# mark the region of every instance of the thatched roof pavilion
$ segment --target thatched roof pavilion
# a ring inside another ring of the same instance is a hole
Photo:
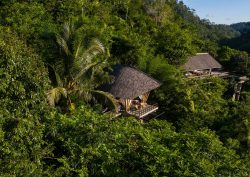
[[[149,76],[143,72],[134,68],[129,66],[119,65],[115,65],[111,74],[111,76],[113,79],[112,83],[108,85],[107,89],[105,90],[107,91],[113,95],[113,96],[126,99],[132,99],[159,87],[161,85],[160,82]]]
[[[199,53],[189,58],[188,59],[187,63],[184,66],[185,70],[187,71],[202,70],[217,69],[221,69],[222,67],[222,65],[218,62],[210,55],[207,53]]]
[[[161,84],[160,82],[149,76],[143,72],[134,68],[129,66],[119,65],[115,65],[113,68],[113,72],[110,74],[112,78],[112,83],[105,86],[104,90],[112,94],[116,98],[118,103],[121,104],[124,109],[125,113],[135,116],[139,118],[142,118],[151,113],[156,111],[159,107],[155,105],[151,105],[147,104],[147,101],[151,90],[158,88]]]

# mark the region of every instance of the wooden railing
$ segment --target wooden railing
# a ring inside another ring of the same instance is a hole
[[[220,71],[214,72],[215,71],[211,72],[209,75],[209,73],[198,75],[192,74],[194,75],[185,76],[190,79],[195,78],[199,78],[214,77],[228,77],[231,75],[227,72],[218,72]]]
[[[130,114],[135,116],[141,118],[157,110],[158,109],[158,105],[156,104],[152,105],[147,105],[146,107],[133,111],[128,112],[130,113]]]

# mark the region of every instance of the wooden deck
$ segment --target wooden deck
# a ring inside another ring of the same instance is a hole
[[[223,78],[230,77],[230,74],[227,72],[218,72],[220,71],[214,72],[214,71],[210,73],[212,74],[205,74],[197,75],[193,75],[185,76],[190,79],[196,78],[200,78],[215,77],[222,77]]]
[[[152,112],[156,112],[154,111],[158,110],[158,106],[156,105],[146,105],[146,107],[133,111],[129,111],[129,114],[134,116],[140,118],[140,119],[152,113]]]

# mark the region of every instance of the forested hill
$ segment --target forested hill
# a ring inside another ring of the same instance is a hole
[[[238,23],[232,24],[229,26],[236,30],[240,32],[241,33],[242,33],[246,32],[250,30],[250,22],[242,22]]]
[[[232,28],[240,32],[240,35],[229,40],[227,40],[223,41],[223,44],[227,45],[233,48],[244,51],[250,52],[250,22],[241,22],[243,23],[238,23],[230,25]]]
[[[221,44],[223,40],[233,40],[241,37],[241,31],[236,26],[215,25],[196,16],[194,11],[186,6],[182,1],[171,0],[0,0],[0,151],[0,176],[82,176],[105,177],[119,176],[124,177],[139,177],[166,176],[183,177],[198,176],[249,177],[250,173],[250,86],[249,82],[244,83],[239,101],[231,101],[239,76],[250,76],[249,53]],[[161,86],[149,94],[149,103],[157,103],[159,107],[158,112],[148,121],[141,121],[134,117],[116,117],[111,113],[117,110],[117,103],[114,96],[99,89],[105,84],[111,83],[112,79],[109,75],[114,64],[125,64],[143,71],[160,82]],[[235,77],[227,79],[212,77],[201,79],[186,79],[183,69],[183,65],[189,57],[202,52],[208,52],[222,64],[225,70],[233,73]]]
[[[230,39],[239,36],[240,34],[239,30],[238,30],[232,26],[228,25],[222,25],[220,24],[218,25],[211,22],[207,19],[200,19],[199,16],[196,15],[195,9],[191,9],[187,6],[181,1],[174,7],[174,9],[176,14],[187,23],[189,27],[193,27],[199,35],[206,39],[214,40],[218,41],[224,39]]]

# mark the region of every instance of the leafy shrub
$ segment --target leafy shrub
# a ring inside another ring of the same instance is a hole
[[[44,91],[48,85],[47,73],[40,59],[32,50],[27,48],[12,32],[5,28],[1,28],[0,39],[0,103],[1,107],[0,112],[0,151],[1,157],[0,166],[0,172],[1,176],[28,176],[35,175],[39,176],[43,173],[41,160],[49,151],[44,141],[42,140],[44,128],[40,121],[45,113],[46,104]]]

